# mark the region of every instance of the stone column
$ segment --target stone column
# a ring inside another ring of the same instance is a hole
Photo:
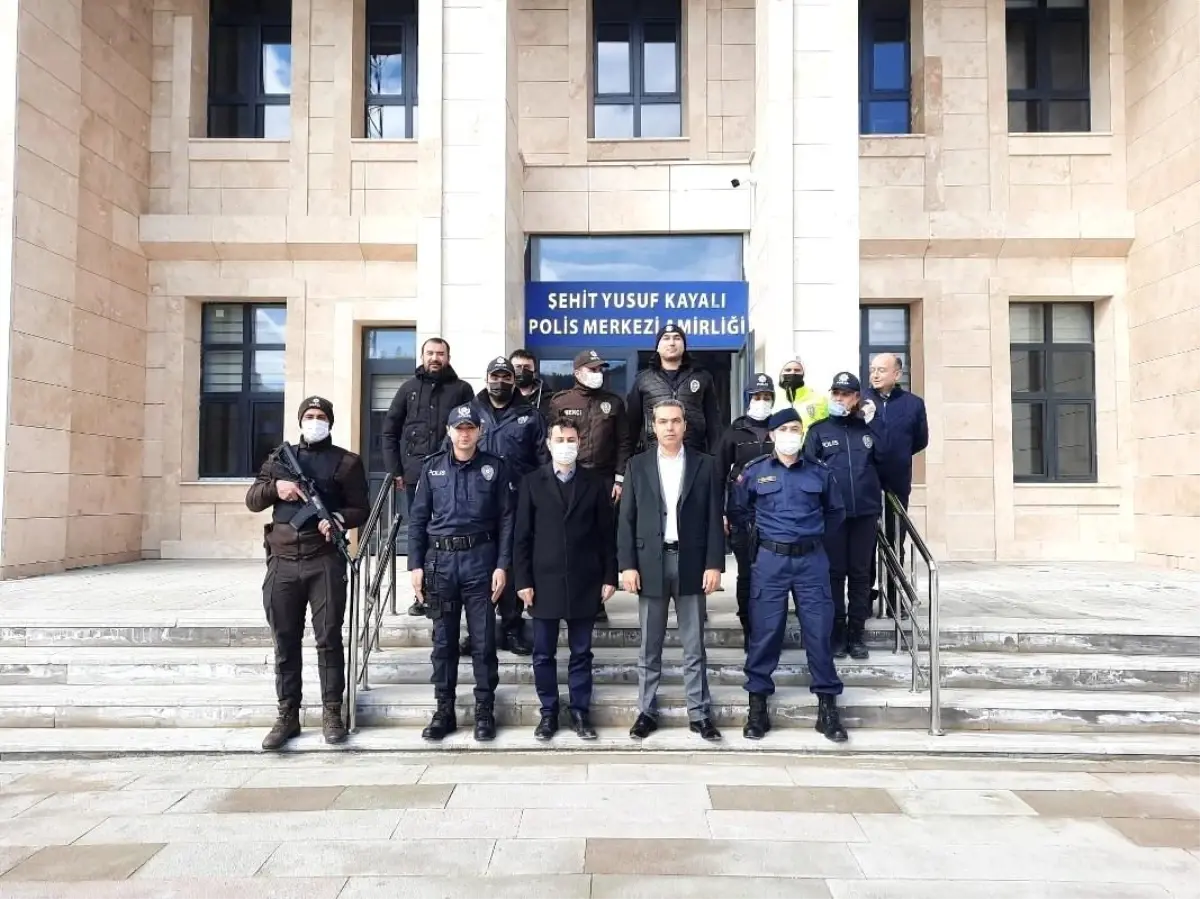
[[[858,4],[846,0],[794,0],[792,14],[795,81],[791,121],[793,128],[795,221],[801,225],[794,234],[794,348],[803,358],[812,384],[820,390],[836,371],[858,369],[859,246]],[[773,12],[779,0],[770,0]]]
[[[4,426],[4,439],[0,441],[0,478],[7,478],[7,454],[11,383],[9,379],[13,296],[13,260],[16,128],[17,88],[17,29],[19,4],[11,3],[0,4],[0,370],[5,373],[5,383],[0,391],[0,421]],[[0,482],[0,525],[4,520],[4,485]],[[0,561],[4,556],[4,535],[7,529],[0,526]]]

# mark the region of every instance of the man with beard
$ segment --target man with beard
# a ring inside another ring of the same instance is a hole
[[[801,359],[797,357],[785,363],[782,369],[779,382],[786,401],[786,405],[796,409],[801,421],[802,430],[805,434],[816,423],[828,417],[829,413],[828,397],[805,385],[805,370]]]
[[[550,401],[553,393],[546,389],[544,383],[538,374],[538,361],[531,351],[520,347],[509,355],[509,361],[514,370],[517,390],[522,398],[540,412],[548,427],[550,419]]]
[[[707,453],[715,450],[721,435],[720,412],[713,380],[707,372],[695,367],[686,347],[686,335],[676,324],[668,324],[657,333],[656,352],[646,369],[639,371],[627,399],[628,418],[631,435],[641,435],[638,444],[648,450],[656,445],[653,411],[657,404],[667,400],[677,401],[684,409],[686,422],[685,443],[687,449]]]
[[[398,488],[405,490],[408,508],[412,507],[416,486],[426,457],[437,450],[445,435],[446,422],[451,410],[472,400],[471,386],[459,378],[450,364],[450,347],[447,341],[439,337],[432,337],[423,342],[421,352],[422,362],[414,377],[405,382],[395,394],[385,418],[382,433],[382,446],[385,463]],[[425,616],[425,607],[418,596],[407,612],[413,616]]]

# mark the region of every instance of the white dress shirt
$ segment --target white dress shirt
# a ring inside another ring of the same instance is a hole
[[[679,538],[677,515],[684,470],[684,450],[682,446],[675,457],[667,456],[659,446],[657,456],[658,469],[666,511],[666,518],[664,530],[664,542],[677,542]]]

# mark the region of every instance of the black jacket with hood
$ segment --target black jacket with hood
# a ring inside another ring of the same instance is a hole
[[[473,391],[469,383],[460,379],[449,364],[437,373],[427,372],[424,366],[419,367],[415,375],[401,386],[392,400],[383,425],[382,444],[385,465],[392,476],[402,475],[406,483],[415,485],[420,477],[423,459],[437,450],[446,434],[447,421],[452,408],[472,402]]]

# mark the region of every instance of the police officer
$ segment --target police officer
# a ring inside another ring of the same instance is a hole
[[[544,417],[516,389],[516,372],[507,357],[498,356],[487,365],[486,389],[480,391],[472,403],[483,426],[479,445],[482,450],[505,459],[515,489],[523,476],[549,461]],[[522,605],[516,596],[515,582],[510,572],[505,592],[497,608],[501,619],[499,647],[526,657],[532,653],[532,647],[523,634]],[[465,655],[469,648],[465,639],[460,649]]]
[[[327,743],[341,743],[348,735],[341,715],[345,676],[342,629],[347,597],[346,562],[333,543],[333,525],[321,518],[293,472],[284,465],[277,450],[265,462],[246,495],[246,505],[253,513],[272,508],[272,520],[265,528],[265,543],[268,551],[267,574],[263,587],[265,611],[274,642],[278,717],[262,744],[264,750],[277,750],[301,732],[299,714],[302,698],[302,644],[306,607],[310,604],[323,706],[322,729]],[[320,396],[306,397],[298,411],[302,439],[294,450],[302,472],[311,480],[325,506],[346,530],[360,527],[369,515],[369,491],[361,457],[332,443],[330,433],[334,418],[332,403]]]
[[[721,424],[715,385],[710,374],[695,366],[686,348],[686,336],[676,324],[668,324],[658,332],[655,355],[651,358],[648,367],[638,372],[627,399],[629,428],[644,449],[655,446],[653,409],[662,400],[673,399],[683,404],[686,420],[685,445],[687,449],[708,453],[714,451],[720,438]]]
[[[733,421],[722,437],[717,454],[718,470],[727,483],[726,509],[733,498],[733,489],[737,477],[748,462],[771,452],[773,445],[768,429],[768,420],[775,401],[775,387],[768,374],[760,373],[755,375],[745,390],[746,413]],[[751,568],[749,536],[746,530],[732,528],[726,511],[726,522],[732,548],[738,565],[736,587],[738,617],[743,629],[743,648],[747,649],[749,640],[749,621],[747,608],[750,592]]]
[[[584,350],[576,355],[573,362],[575,382],[572,387],[554,394],[549,404],[550,421],[564,416],[575,424],[578,436],[578,452],[577,463],[580,467],[594,471],[604,479],[607,493],[614,505],[620,498],[626,464],[633,448],[633,435],[630,430],[624,401],[616,394],[604,389],[604,372],[608,365],[596,350]],[[602,603],[595,620],[601,623],[609,619]]]
[[[857,661],[870,656],[863,640],[866,621],[870,616],[870,570],[876,539],[876,524],[882,509],[881,465],[886,464],[886,432],[881,421],[873,426],[875,408],[872,402],[861,402],[859,378],[849,372],[840,372],[835,377],[831,388],[830,417],[815,424],[807,433],[804,451],[807,457],[825,462],[833,472],[846,510],[846,518],[839,529],[827,531],[825,539],[836,617],[833,640],[835,658],[843,658],[848,654]]]
[[[767,425],[774,441],[774,452],[747,463],[738,478],[730,510],[731,526],[752,531],[754,561],[749,609],[751,632],[745,667],[749,711],[743,734],[747,739],[760,740],[771,728],[767,703],[774,690],[772,676],[779,663],[785,631],[788,593],[792,594],[800,622],[811,680],[809,690],[818,696],[818,714],[815,729],[834,743],[848,739],[835,702],[844,689],[833,662],[830,639],[834,614],[823,535],[837,528],[844,514],[842,500],[828,468],[819,462],[801,457],[802,426],[798,412],[789,407],[772,414]]]
[[[493,607],[505,590],[511,555],[515,510],[514,489],[505,460],[479,448],[481,420],[476,407],[468,403],[451,411],[447,428],[450,449],[432,455],[423,466],[410,516],[408,565],[415,595],[423,600],[434,623],[431,659],[437,709],[422,734],[425,740],[439,741],[457,729],[455,699],[460,652],[458,643],[461,615],[465,608],[475,683],[475,740],[489,741],[495,738],[494,696],[499,681]]]
[[[829,413],[827,397],[805,384],[805,369],[800,358],[796,357],[783,365],[780,377],[780,382],[787,404],[796,409],[800,417],[803,429],[805,433],[818,421],[825,419]]]

